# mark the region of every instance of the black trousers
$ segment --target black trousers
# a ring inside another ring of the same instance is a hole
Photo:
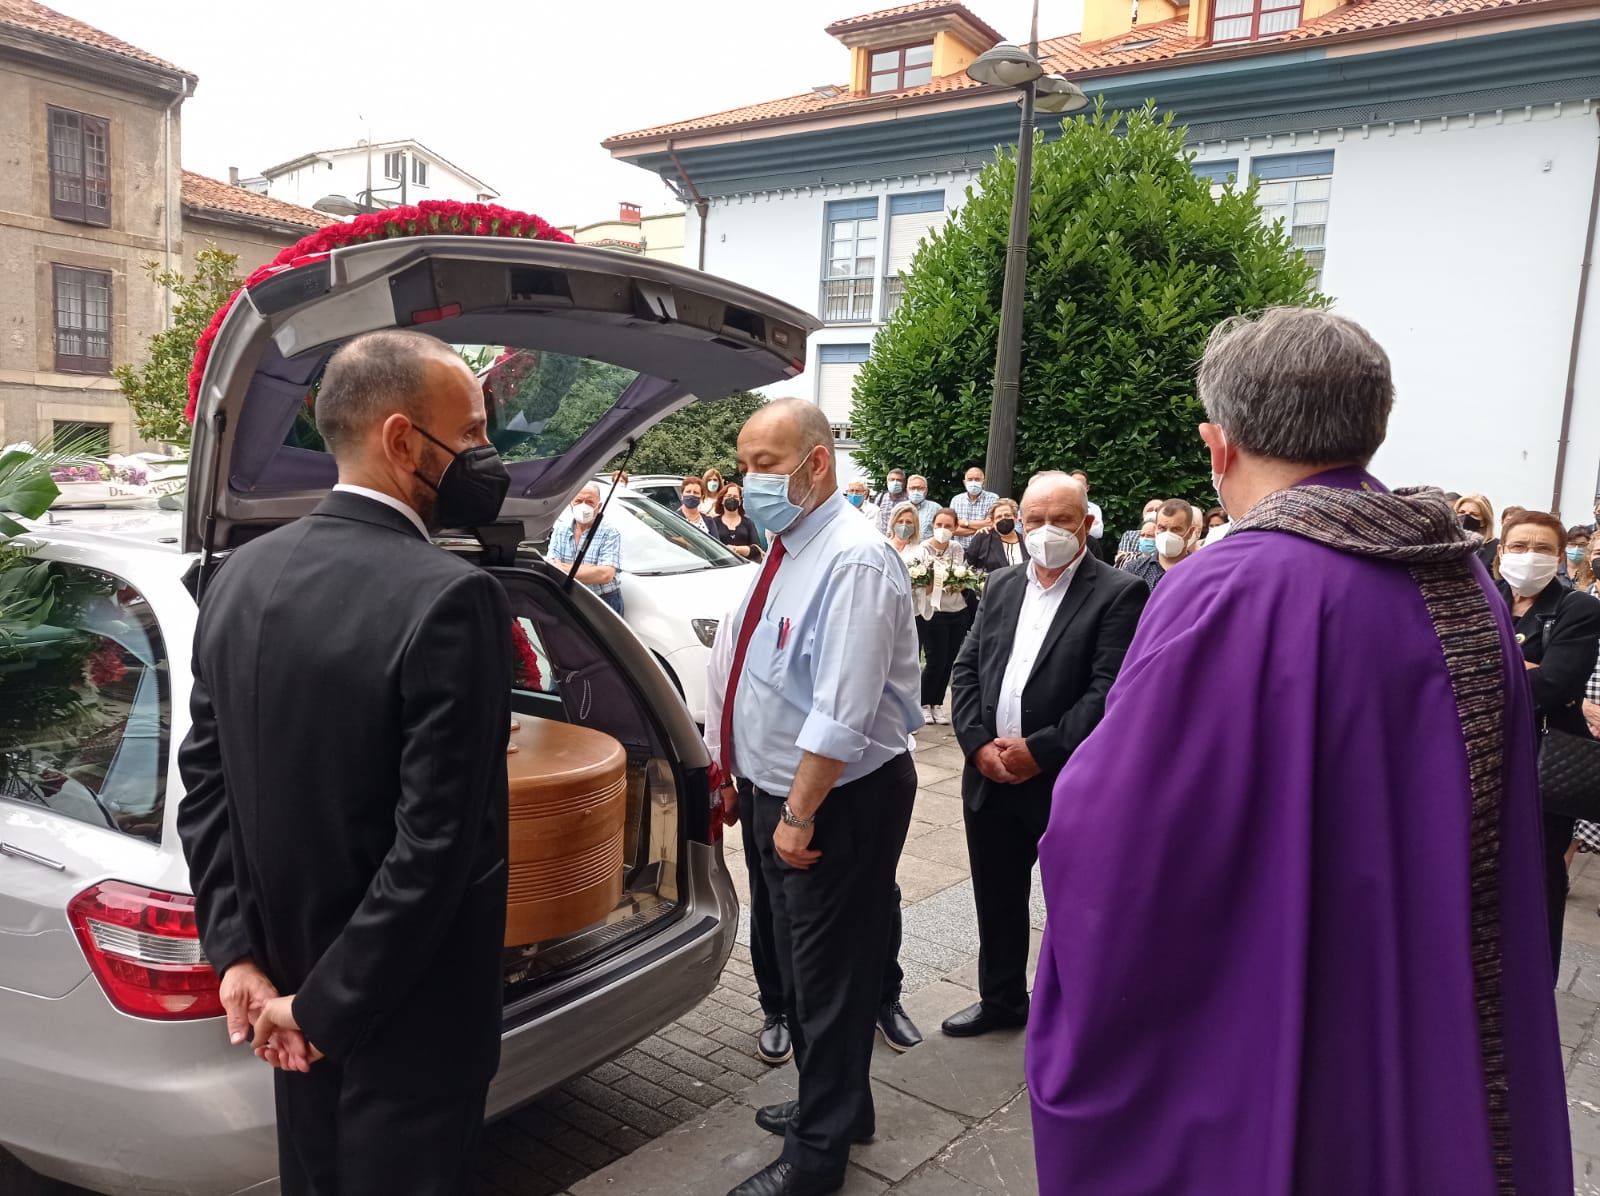
[[[762,1010],[767,1017],[783,1015],[786,1011],[782,977],[776,954],[771,904],[756,839],[753,788],[746,780],[738,783],[738,812],[750,890],[750,945],[752,964]],[[903,936],[901,908],[902,893],[895,882],[891,892],[892,924],[889,953],[885,963],[880,1005],[888,1005],[900,999],[905,975],[897,959]]]
[[[921,704],[925,706],[941,705],[949,688],[954,663],[971,621],[970,611],[964,610],[955,612],[937,611],[930,618],[917,620],[920,641],[925,657],[921,680]]]
[[[867,776],[833,790],[817,813],[811,845],[822,857],[807,870],[792,869],[778,858],[771,839],[779,822],[783,796],[755,790],[755,831],[772,908],[776,956],[782,978],[799,1079],[799,1105],[786,1136],[782,1157],[804,1171],[843,1178],[853,1138],[876,1131],[869,1077],[876,1016],[891,929],[890,905],[885,901],[909,827],[918,779],[909,754],[902,754]]]
[[[472,1169],[484,1120],[486,1095],[493,1068],[475,1084],[456,1077],[439,1084],[437,1074],[405,1076],[401,1063],[430,1048],[421,1026],[411,1043],[369,1043],[350,1061],[319,1060],[306,1074],[274,1072],[282,1196],[440,1196],[473,1191]],[[378,1065],[375,1046],[390,1057]]]
[[[979,987],[983,1005],[992,1009],[1025,1017],[1029,1008],[1026,971],[1030,939],[1030,905],[1031,871],[1038,858],[1038,842],[1047,827],[1050,811],[1050,793],[1006,792],[992,792],[979,810],[964,805],[964,819],[979,931]]]
[[[1574,818],[1543,812],[1543,846],[1547,899],[1548,928],[1553,965],[1558,981],[1560,970],[1568,880],[1565,855],[1573,837],[1575,822]]]

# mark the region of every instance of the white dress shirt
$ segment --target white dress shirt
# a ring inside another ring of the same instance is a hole
[[[837,493],[779,537],[786,549],[749,644],[735,699],[733,771],[769,794],[788,794],[804,751],[846,763],[838,785],[860,779],[907,750],[909,733],[920,727],[918,652],[909,579],[895,549]],[[720,720],[737,636],[750,594],[719,624],[707,677],[706,742],[714,760],[721,759]],[[750,569],[753,589],[759,573]]]
[[[409,505],[390,495],[373,489],[346,483],[339,483],[331,487],[333,491],[355,494],[379,503],[397,511],[406,516],[425,540],[431,540],[431,536],[419,514]]]
[[[1093,517],[1094,521],[1090,528],[1090,537],[1097,539],[1103,538],[1104,533],[1104,519],[1101,507],[1092,501],[1086,501],[1086,512]]]
[[[1019,614],[1011,654],[1003,677],[996,714],[997,737],[1022,737],[1022,704],[1023,692],[1030,677],[1052,622],[1086,554],[1081,551],[1072,564],[1048,587],[1042,586],[1037,577],[1038,561],[1031,561],[1026,571],[1027,581]]]

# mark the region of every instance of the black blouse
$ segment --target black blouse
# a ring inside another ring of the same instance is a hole
[[[1594,672],[1600,650],[1600,601],[1553,580],[1539,595],[1526,613],[1513,621],[1525,661],[1540,666],[1529,673],[1536,712],[1554,729],[1587,737],[1588,733],[1581,706],[1588,680]],[[1503,581],[1498,587],[1508,603],[1513,599],[1510,589]]]
[[[728,547],[741,546],[751,549],[748,559],[758,561],[762,559],[762,551],[751,519],[741,516],[736,526],[730,528],[721,518],[707,520],[707,526],[713,536]]]

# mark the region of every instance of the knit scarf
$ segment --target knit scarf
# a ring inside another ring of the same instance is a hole
[[[1513,1196],[1507,1078],[1503,1037],[1502,965],[1500,939],[1500,835],[1503,783],[1505,690],[1501,641],[1487,597],[1471,566],[1482,539],[1463,530],[1442,493],[1434,488],[1388,492],[1301,485],[1280,491],[1258,502],[1231,532],[1276,531],[1297,535],[1347,553],[1405,564],[1416,582],[1443,650],[1468,761],[1471,797],[1469,870],[1471,951],[1481,1057],[1485,1077],[1490,1136],[1498,1193]]]

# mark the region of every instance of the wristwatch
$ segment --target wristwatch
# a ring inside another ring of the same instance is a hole
[[[801,829],[809,829],[814,825],[815,817],[803,819],[793,813],[786,799],[781,806],[781,820],[786,824]]]

